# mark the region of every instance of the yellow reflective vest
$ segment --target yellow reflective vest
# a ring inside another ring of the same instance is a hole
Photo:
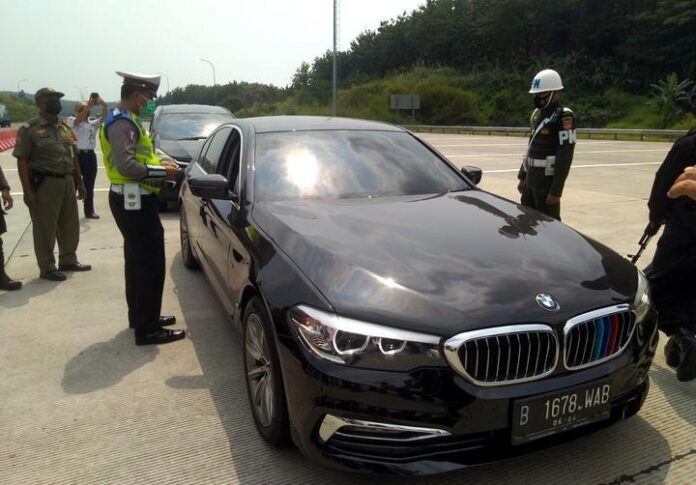
[[[100,127],[99,137],[101,147],[104,157],[104,163],[107,175],[112,184],[122,185],[122,184],[137,181],[129,177],[122,175],[115,166],[112,159],[112,148],[107,136],[107,128],[114,122],[118,120],[123,119],[130,121],[136,128],[138,136],[135,148],[135,158],[137,162],[146,165],[161,165],[160,161],[155,155],[152,141],[143,128],[139,117],[129,111],[119,108],[113,108],[109,113],[104,120]],[[139,181],[139,185],[151,193],[158,193],[160,189],[158,185],[152,185],[158,181],[152,180]]]

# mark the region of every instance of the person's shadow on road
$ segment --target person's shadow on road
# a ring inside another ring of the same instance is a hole
[[[133,346],[133,330],[125,329],[108,341],[94,343],[77,354],[66,364],[62,384],[64,391],[70,394],[83,394],[110,387],[118,383],[127,375],[155,359],[159,352],[158,346]]]

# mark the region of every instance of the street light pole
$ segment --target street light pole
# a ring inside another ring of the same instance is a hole
[[[164,77],[166,81],[167,87],[167,93],[165,94],[168,94],[170,90],[169,80],[167,75],[161,72],[158,72],[156,73]]]
[[[29,80],[26,78],[22,79],[17,81],[17,89],[18,95],[21,91],[20,85],[23,81],[24,82]]]
[[[213,74],[213,87],[214,99],[214,103],[217,104],[216,91],[216,82],[215,67],[213,63],[207,59],[201,58],[201,61],[208,63],[211,66]]]
[[[332,90],[332,116],[336,116],[337,111],[336,104],[337,82],[337,14],[338,0],[334,0],[333,5],[333,67]]]

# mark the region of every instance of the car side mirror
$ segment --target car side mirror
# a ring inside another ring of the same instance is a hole
[[[207,199],[214,199],[229,200],[234,199],[234,195],[231,194],[229,190],[229,183],[226,177],[220,174],[206,174],[194,177],[193,177],[188,180],[189,187],[194,196]]]
[[[466,165],[461,168],[461,172],[472,182],[476,185],[478,185],[482,178],[482,169],[478,167],[474,166]]]

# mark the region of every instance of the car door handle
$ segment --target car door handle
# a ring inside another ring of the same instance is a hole
[[[232,253],[234,258],[237,263],[242,262],[243,258],[242,254],[237,251],[236,249],[232,249]]]

